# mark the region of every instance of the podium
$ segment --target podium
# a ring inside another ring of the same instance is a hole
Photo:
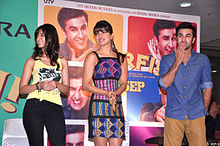
[[[28,145],[28,140],[23,126],[22,119],[8,119],[6,120],[5,120],[3,133],[2,142],[2,146],[28,146],[29,144]]]
[[[21,118],[16,118],[18,119],[9,119],[5,120],[3,133],[2,140],[2,146],[29,146],[28,139],[25,131],[23,126],[23,122]],[[47,144],[47,135],[46,128],[44,128],[44,145],[46,146]]]

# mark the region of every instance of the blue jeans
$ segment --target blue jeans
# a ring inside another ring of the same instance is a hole
[[[51,146],[65,146],[65,138],[66,134],[65,125],[65,121],[62,106],[43,100],[44,101],[40,101],[37,99],[28,99],[26,102],[23,113],[23,123],[29,142],[30,146],[43,146],[43,130],[45,125],[48,135],[49,140]]]

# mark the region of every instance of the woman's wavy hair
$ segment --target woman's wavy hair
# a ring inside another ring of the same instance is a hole
[[[37,60],[37,57],[41,57],[43,54],[42,48],[39,48],[36,41],[37,39],[38,34],[40,30],[42,30],[44,34],[45,38],[45,49],[46,57],[47,55],[50,59],[50,64],[54,66],[57,65],[57,69],[58,71],[60,66],[59,63],[58,64],[57,60],[59,56],[59,49],[60,45],[59,44],[59,40],[58,35],[56,29],[53,25],[49,24],[44,24],[40,26],[36,29],[34,36],[35,36],[35,44],[34,51],[32,55],[32,58],[35,60]]]
[[[96,34],[97,32],[98,31],[103,29],[111,34],[113,33],[113,30],[111,24],[105,20],[100,20],[102,21],[97,22],[93,29],[93,33]],[[117,50],[113,40],[111,40],[111,43],[112,51],[118,54],[120,55],[118,56],[122,56],[122,61],[123,63],[125,56],[126,58],[126,54],[121,54],[123,53],[118,52],[118,50]]]

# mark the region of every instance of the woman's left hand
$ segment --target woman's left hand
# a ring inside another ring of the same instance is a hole
[[[116,101],[116,93],[112,91],[109,91],[108,93],[109,101],[113,109],[113,111],[115,111]]]

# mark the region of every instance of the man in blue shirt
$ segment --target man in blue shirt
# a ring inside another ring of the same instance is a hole
[[[196,52],[192,49],[192,45],[196,39],[196,29],[191,23],[183,22],[176,29],[177,40],[178,46],[175,52],[168,55],[163,56],[160,63],[160,76],[159,83],[162,88],[167,90],[167,102],[165,119],[164,136],[164,146],[181,146],[182,140],[185,132],[190,146],[206,146],[205,118],[206,112],[208,109],[211,97],[212,82],[211,79],[211,69],[208,57],[202,54]]]

